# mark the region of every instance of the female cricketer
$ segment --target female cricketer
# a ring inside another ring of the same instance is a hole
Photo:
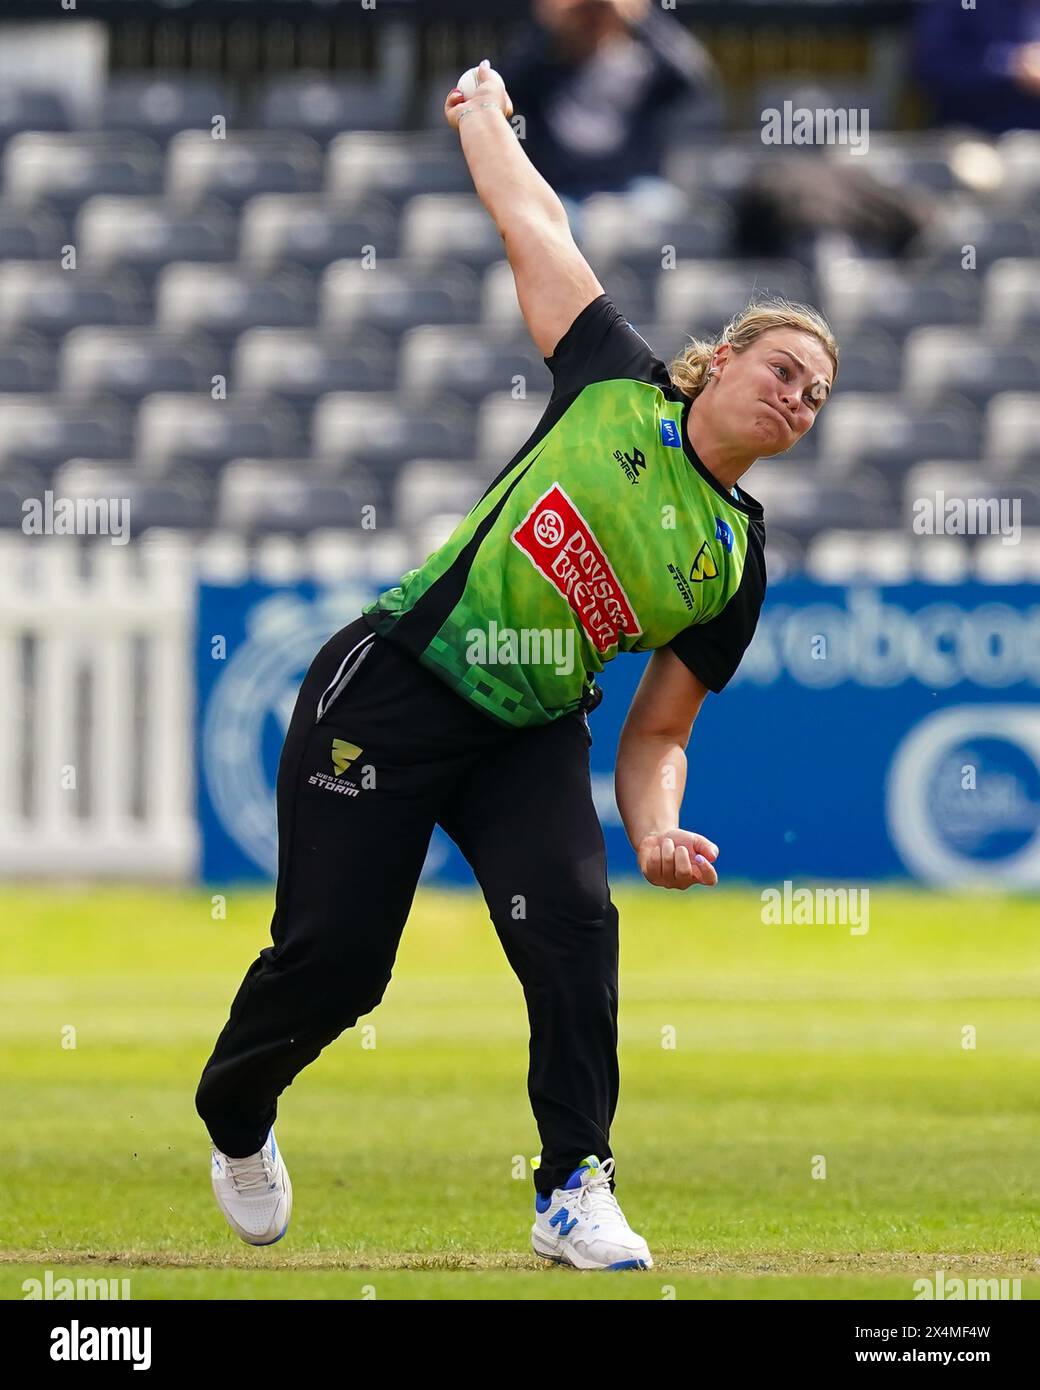
[[[259,1246],[281,1238],[291,1215],[291,1185],[273,1133],[277,1098],[303,1068],[382,1000],[434,827],[443,826],[472,866],[509,962],[522,983],[530,1026],[529,1096],[541,1139],[532,1240],[536,1254],[581,1269],[650,1268],[651,1253],[617,1204],[609,1134],[617,1102],[618,915],[607,882],[604,841],[590,789],[588,718],[602,694],[595,678],[619,652],[652,652],[618,742],[616,801],[643,875],[652,885],[679,890],[717,883],[715,843],[679,826],[689,737],[705,696],[726,686],[753,635],[765,589],[763,509],[736,484],[757,459],[783,453],[811,427],[834,382],[839,351],[827,324],[814,309],[775,299],[748,306],[710,342],[693,342],[667,367],[615,307],[575,244],[560,200],[530,163],[510,124],[513,109],[501,78],[483,61],[475,96],[451,91],[444,112],[460,139],[477,192],[503,238],[525,322],[553,377],[552,396],[538,426],[443,545],[322,647],[303,682],[282,752],[277,783],[279,862],[271,942],[249,968],[197,1088],[196,1105],[212,1140],[212,1183],[218,1204],[237,1235]]]

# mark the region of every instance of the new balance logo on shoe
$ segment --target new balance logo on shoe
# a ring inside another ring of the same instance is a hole
[[[548,1224],[551,1226],[558,1226],[560,1234],[564,1236],[568,1235],[573,1228],[577,1223],[577,1217],[571,1218],[566,1207],[561,1207],[550,1220]]]

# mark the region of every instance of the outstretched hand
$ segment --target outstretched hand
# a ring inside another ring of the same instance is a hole
[[[638,846],[637,857],[641,872],[652,885],[666,888],[685,889],[695,884],[714,886],[719,880],[712,863],[720,853],[718,847],[704,836],[677,828],[669,831],[645,836]]]

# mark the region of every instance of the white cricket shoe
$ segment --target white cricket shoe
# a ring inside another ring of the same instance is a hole
[[[211,1178],[216,1201],[232,1229],[245,1241],[255,1246],[276,1243],[286,1232],[292,1208],[292,1189],[288,1173],[280,1152],[277,1148],[272,1128],[262,1149],[258,1153],[240,1158],[230,1158],[213,1146]]]
[[[631,1229],[612,1192],[609,1182],[614,1170],[614,1158],[609,1158],[601,1164],[596,1156],[588,1156],[571,1175],[564,1187],[555,1189],[550,1197],[535,1196],[536,1219],[531,1232],[534,1251],[541,1257],[579,1269],[650,1269],[654,1264],[645,1240]]]

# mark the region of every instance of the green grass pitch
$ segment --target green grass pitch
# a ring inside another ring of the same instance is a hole
[[[613,1134],[619,1198],[633,1227],[647,1237],[657,1265],[651,1272],[583,1273],[541,1264],[529,1247],[533,1189],[527,1160],[540,1149],[526,1094],[527,1030],[522,996],[476,892],[420,891],[384,1004],[325,1051],[281,1097],[277,1134],[294,1182],[294,1213],[287,1237],[267,1249],[248,1248],[227,1229],[209,1189],[209,1144],[192,1102],[198,1078],[245,969],[268,938],[271,894],[230,890],[224,919],[214,920],[208,894],[164,889],[6,888],[0,895],[4,1203],[0,1295],[21,1300],[25,1278],[129,1278],[132,1298],[913,1299],[918,1277],[1019,1277],[1023,1299],[1040,1295],[1036,1176],[1040,1137],[1040,914],[1036,900],[872,890],[867,934],[836,925],[763,925],[756,890],[668,892],[628,885],[614,894],[621,911],[621,1098]]]

